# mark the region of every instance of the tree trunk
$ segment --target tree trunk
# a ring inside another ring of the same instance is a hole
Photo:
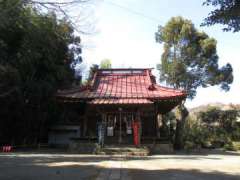
[[[174,145],[174,149],[177,150],[183,149],[184,144],[183,141],[183,134],[182,136],[183,132],[183,127],[185,122],[184,121],[186,120],[181,120],[177,119],[176,127],[175,136]]]
[[[189,113],[187,109],[184,105],[185,104],[183,104],[179,106],[178,109],[177,121],[176,128],[174,144],[174,149],[178,150],[183,149],[184,145],[184,141],[183,137],[184,131],[184,127],[186,120],[187,117]]]

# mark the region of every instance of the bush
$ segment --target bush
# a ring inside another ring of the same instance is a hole
[[[185,126],[184,133],[184,139],[185,143],[184,147],[186,150],[191,149],[197,148],[203,144],[209,144],[206,142],[209,142],[209,134],[207,130],[207,129],[201,127],[199,123],[195,120],[194,120],[189,117]]]
[[[188,151],[196,148],[196,144],[190,141],[186,141],[184,147],[184,149]]]
[[[232,141],[239,141],[240,137],[240,129],[238,126],[234,126],[233,130],[229,132],[226,128],[222,126],[217,126],[212,124],[202,122],[202,120],[198,118],[193,119],[190,115],[190,117],[188,117],[187,122],[185,125],[184,137],[185,145],[186,148],[195,148],[200,146],[204,148],[220,148],[224,147],[224,149],[229,150],[236,150],[238,149]]]
[[[240,142],[233,141],[232,143],[233,145],[233,149],[236,151],[240,151]]]
[[[225,150],[233,151],[237,151],[237,148],[236,150],[232,142],[230,142],[224,145],[224,147]]]
[[[207,141],[202,142],[201,147],[206,148],[212,148],[213,147],[213,143],[211,141],[207,140]]]
[[[224,145],[224,149],[227,150],[232,151],[236,151],[240,150],[240,142],[232,142],[232,141]]]
[[[236,141],[240,140],[240,127],[238,127],[233,131],[232,132],[232,139],[234,140],[238,140]]]

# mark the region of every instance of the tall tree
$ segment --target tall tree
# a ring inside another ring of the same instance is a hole
[[[88,79],[87,77],[87,82],[88,84],[91,83],[94,77],[95,72],[99,69],[99,65],[96,64],[92,64],[89,70]]]
[[[100,68],[105,69],[107,69],[112,67],[111,60],[109,59],[103,59],[100,63]]]
[[[58,19],[54,13],[43,13],[34,8],[30,5],[26,5],[24,0],[12,0],[10,1],[0,1],[0,8],[1,19],[0,28],[0,105],[1,103],[0,115],[4,120],[0,127],[2,132],[7,129],[5,136],[11,138],[19,138],[23,139],[27,136],[31,138],[38,137],[45,122],[49,113],[49,106],[51,106],[54,95],[59,88],[63,88],[71,85],[74,79],[74,65],[81,60],[81,54],[80,37],[74,35],[73,27],[64,19]]]
[[[217,8],[210,12],[210,13],[208,17],[203,20],[205,21],[201,24],[204,26],[208,26],[216,24],[221,24],[226,26],[226,27],[222,29],[225,31],[231,31],[236,32],[240,31],[240,1],[238,0],[207,0],[202,4],[208,6],[212,5],[213,7]]]
[[[160,81],[163,81],[175,88],[180,88],[186,91],[189,99],[193,99],[196,95],[196,91],[198,87],[205,87],[217,85],[220,85],[221,89],[228,91],[230,88],[229,84],[233,82],[232,68],[229,63],[219,69],[216,47],[217,43],[215,39],[211,38],[205,33],[197,30],[191,21],[180,17],[172,17],[163,28],[161,25],[155,35],[157,43],[163,43],[164,49],[161,59],[161,64],[158,65],[160,73]],[[175,140],[175,148],[182,148],[182,132],[185,120],[188,114],[187,110],[183,104],[179,108],[177,119],[177,124]]]

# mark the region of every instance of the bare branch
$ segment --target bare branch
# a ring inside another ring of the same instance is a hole
[[[85,3],[91,1],[89,0],[75,0],[63,2],[55,1],[41,1],[29,0],[29,3],[34,4],[38,4],[53,5],[66,5],[80,3]]]
[[[82,34],[89,35],[94,33],[94,30],[90,30],[90,28],[86,28],[87,26],[78,24],[80,21],[86,24],[88,24],[92,25],[94,23],[87,21],[93,17],[92,14],[88,16],[84,16],[80,20],[81,13],[86,11],[89,9],[85,5],[90,2],[95,1],[93,0],[23,0],[25,4],[29,4],[41,9],[45,12],[45,10],[54,12],[61,17],[63,17],[69,21],[76,32]]]

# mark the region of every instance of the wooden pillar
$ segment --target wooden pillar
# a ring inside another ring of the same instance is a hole
[[[87,114],[84,115],[83,124],[83,134],[82,132],[83,137],[86,137],[87,133],[87,122],[88,124],[87,120],[88,122]]]
[[[142,123],[140,114],[140,110],[138,110],[137,113],[137,119],[139,122],[139,144],[141,144],[142,128]]]
[[[88,123],[89,115],[88,117],[89,113],[88,115],[89,109],[88,105],[85,109],[84,115],[83,116],[83,120],[81,124],[82,124],[82,129],[81,127],[82,132],[81,133],[82,137],[86,137],[87,136],[88,128]]]
[[[120,122],[119,129],[119,144],[123,143],[122,142],[122,108],[117,109],[119,110],[119,118],[120,116],[119,121],[120,121],[119,124]]]
[[[158,105],[157,103],[154,107],[154,113],[155,111],[154,116],[154,121],[156,136],[158,138],[160,138],[160,134],[158,126]]]

